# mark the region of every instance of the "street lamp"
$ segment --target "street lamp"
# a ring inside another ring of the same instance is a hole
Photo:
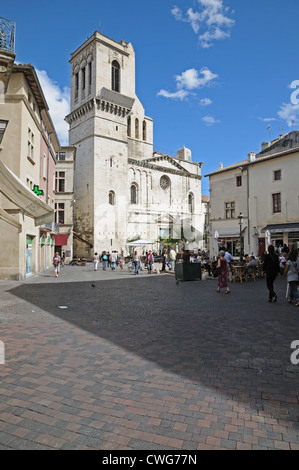
[[[243,219],[243,215],[241,212],[238,216],[240,229],[240,262],[244,261],[243,260],[242,243],[242,229]]]
[[[6,128],[8,124],[8,120],[6,120],[0,119],[0,144],[1,144]]]

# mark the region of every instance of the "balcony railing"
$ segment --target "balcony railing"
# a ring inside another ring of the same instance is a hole
[[[0,17],[0,50],[9,51],[7,52],[15,53],[15,23],[9,20],[3,19],[5,18]]]

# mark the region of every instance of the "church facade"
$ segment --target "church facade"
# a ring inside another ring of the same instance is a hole
[[[179,149],[176,156],[154,152],[153,141],[153,120],[145,114],[145,109],[135,93],[135,53],[132,45],[124,41],[116,42],[97,31],[71,55],[71,105],[70,114],[65,118],[69,125],[69,145],[76,147],[76,165],[74,173],[74,232],[79,235],[74,241],[74,254],[80,257],[88,257],[95,251],[126,251],[126,245],[131,239],[145,239],[155,243],[154,248],[159,250],[159,241],[166,238],[183,239],[189,248],[202,247],[204,220],[201,190],[201,163],[192,162],[191,151],[184,147]]]

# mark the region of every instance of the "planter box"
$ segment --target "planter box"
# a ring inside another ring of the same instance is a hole
[[[175,278],[177,282],[182,281],[202,280],[201,279],[201,264],[199,263],[180,263],[180,262],[175,264]]]

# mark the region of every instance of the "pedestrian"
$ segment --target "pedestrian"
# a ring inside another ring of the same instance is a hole
[[[97,271],[99,259],[99,256],[97,252],[95,252],[93,260],[94,262],[94,270]]]
[[[122,250],[120,256],[119,261],[120,271],[123,272],[123,270],[125,263],[125,259],[123,251]]]
[[[299,278],[299,259],[297,255],[297,250],[291,250],[287,258],[283,275],[282,276],[282,280],[287,274],[288,290],[287,299],[289,303],[291,303],[294,298],[296,301],[295,307],[299,307],[299,293],[297,287],[298,282]]]
[[[152,253],[150,249],[147,255],[146,260],[146,261],[148,272],[148,274],[151,274],[152,270],[152,267],[154,262],[154,258]]]
[[[139,273],[140,259],[138,255],[137,251],[134,251],[133,259],[132,260],[134,264],[135,270],[134,274],[137,275]]]
[[[166,264],[169,270],[171,270],[170,252],[170,247],[167,248],[166,259]]]
[[[229,251],[227,249],[224,256],[228,264],[228,275],[230,276],[232,275],[232,271],[231,264],[233,261],[233,257]],[[231,281],[231,276],[230,279]]]
[[[266,283],[269,294],[268,298],[268,302],[272,303],[272,299],[274,299],[274,303],[277,302],[277,296],[274,290],[274,282],[278,273],[280,272],[279,262],[279,258],[275,253],[275,249],[273,245],[270,245],[268,249],[268,253],[265,254],[264,259],[263,267],[263,271],[266,275]]]
[[[217,292],[220,293],[220,291],[221,287],[226,289],[225,293],[227,294],[230,293],[230,289],[228,287],[228,279],[227,281],[228,275],[228,264],[225,258],[225,253],[222,249],[219,253],[219,257],[218,259],[217,266],[215,266],[219,269],[218,282]]]
[[[166,271],[165,267],[166,269],[167,253],[167,248],[164,248],[162,253],[161,258],[162,267],[161,272],[165,272]]]
[[[116,265],[118,256],[117,252],[115,250],[113,251],[112,252],[109,257],[111,270],[115,270],[116,269]]]
[[[108,258],[106,251],[103,251],[102,254],[101,258],[102,260],[102,264],[103,270],[106,270],[107,266]]]
[[[54,257],[53,258],[53,263],[54,267],[55,277],[58,277],[60,264],[61,260],[60,256],[58,252],[56,252]]]
[[[169,253],[169,256],[171,268],[170,268],[173,272],[175,269],[176,253],[172,247]]]

